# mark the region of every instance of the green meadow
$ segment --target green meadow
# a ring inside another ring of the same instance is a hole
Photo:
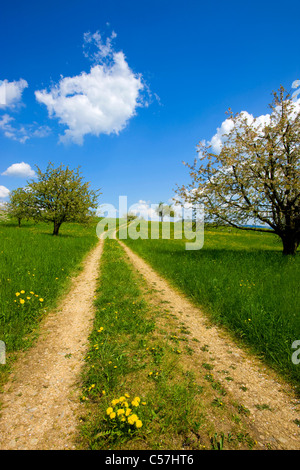
[[[14,223],[1,222],[0,227],[0,339],[5,342],[7,354],[29,346],[34,336],[40,321],[49,308],[54,307],[56,301],[68,286],[70,278],[80,267],[82,259],[97,241],[95,229],[95,223],[89,226],[67,223],[62,225],[61,234],[57,237],[52,236],[52,226],[44,223],[24,222],[19,229]]]
[[[230,330],[235,337],[295,384],[300,385],[300,366],[292,362],[292,345],[295,340],[300,340],[300,259],[298,254],[293,257],[283,257],[280,240],[271,233],[252,232],[225,228],[205,228],[203,248],[198,250],[185,250],[185,239],[173,239],[182,235],[178,234],[179,226],[171,224],[171,239],[151,239],[146,222],[140,225],[140,238],[124,240],[130,248],[151,264],[153,268],[196,303],[212,321]]]
[[[282,257],[280,241],[272,234],[249,232],[223,228],[205,228],[203,248],[196,250],[186,250],[186,242],[181,233],[181,224],[171,224],[170,239],[163,239],[162,225],[165,230],[169,224],[156,224],[156,239],[150,239],[148,222],[141,222],[139,231],[132,231],[125,243],[148,262],[174,286],[178,288],[197,304],[212,321],[227,328],[238,339],[285,376],[300,385],[300,367],[292,362],[293,342],[300,339],[300,292],[299,288],[300,274],[300,256]],[[7,353],[29,346],[43,316],[66,290],[71,275],[79,269],[82,259],[97,241],[95,226],[97,221],[88,226],[68,223],[62,225],[60,237],[52,237],[50,224],[26,222],[19,229],[15,223],[0,222],[0,339],[5,342]]]
[[[231,399],[222,385],[209,372],[211,364],[196,364],[193,356],[196,339],[191,337],[188,324],[183,326],[168,308],[168,304],[153,303],[154,291],[135,270],[116,240],[105,240],[102,257],[99,281],[95,300],[95,317],[81,378],[81,401],[83,406],[77,436],[77,446],[81,449],[176,449],[185,447],[191,449],[251,449],[256,447],[256,436],[251,434],[251,417],[241,404]],[[186,250],[186,242],[194,243],[181,237],[181,224],[171,224],[169,238],[164,238],[168,233],[168,224],[157,223],[155,227],[156,239],[150,239],[149,223],[137,221],[138,230],[129,229],[130,236],[123,241],[175,287],[193,301],[212,322],[228,330],[242,347],[254,353],[296,386],[300,386],[299,365],[292,363],[292,343],[300,338],[299,300],[300,256],[282,257],[280,242],[270,233],[255,233],[223,228],[205,228],[203,248],[196,250]],[[17,351],[28,348],[38,335],[41,320],[70,286],[70,278],[80,271],[84,257],[98,241],[96,234],[97,218],[90,226],[68,223],[63,224],[59,236],[53,238],[50,224],[26,222],[19,229],[15,223],[1,222],[0,227],[0,339],[5,342],[9,360],[7,366],[1,368],[1,381],[5,380],[5,375]],[[125,222],[116,220],[116,228],[123,226]],[[113,224],[105,228],[114,231]]]

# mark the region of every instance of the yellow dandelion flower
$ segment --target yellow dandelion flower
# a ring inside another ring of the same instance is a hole
[[[141,428],[142,426],[142,421],[141,420],[137,420],[135,424],[136,428]]]
[[[130,424],[134,424],[137,420],[138,422],[138,418],[136,414],[132,414],[132,415],[128,417],[128,423]]]
[[[114,412],[113,412],[109,415],[111,419],[114,419],[116,417],[116,413]]]
[[[17,291],[15,295],[18,296],[21,294],[18,292]]]
[[[26,292],[23,290],[21,290],[20,293],[23,294]]]
[[[115,399],[111,401],[111,405],[114,406],[118,404],[119,403],[119,399]]]
[[[29,292],[31,293],[29,294],[34,295],[34,292],[32,291]]]
[[[25,300],[21,298],[20,301],[21,304],[24,304],[25,302]]]
[[[42,302],[45,300],[43,298],[39,298],[39,301]]]
[[[108,407],[106,411],[107,415],[109,415],[113,412],[113,408],[109,407],[109,409]]]
[[[28,296],[26,298],[29,300],[32,298]]]
[[[125,413],[126,416],[129,416],[132,410],[129,408],[128,407]]]
[[[119,416],[124,414],[125,412],[125,410],[121,408],[122,409],[118,409],[117,411],[117,415]]]

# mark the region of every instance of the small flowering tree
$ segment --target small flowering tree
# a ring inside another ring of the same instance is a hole
[[[33,215],[35,219],[53,223],[53,235],[58,235],[62,223],[69,221],[79,222],[83,223],[88,221],[92,213],[91,210],[97,208],[98,191],[89,190],[90,183],[84,182],[80,174],[79,169],[73,170],[68,167],[61,165],[56,169],[50,161],[44,173],[38,166],[37,169],[37,180],[32,182],[28,185],[33,203],[34,211]]]
[[[11,191],[7,208],[8,214],[12,217],[17,219],[19,227],[21,226],[21,219],[30,219],[34,214],[34,208],[33,204],[32,195],[30,192],[23,188],[19,188]]]
[[[163,222],[163,218],[166,216],[174,217],[174,212],[171,205],[164,204],[163,202],[159,202],[155,210],[159,217],[161,222]]]
[[[187,186],[178,187],[176,192],[185,202],[192,203],[199,202],[204,204],[206,217],[209,221],[232,226],[244,230],[271,231],[281,237],[284,255],[294,255],[300,243],[300,100],[294,101],[282,86],[278,92],[273,93],[274,98],[270,106],[271,112],[262,123],[258,118],[251,121],[245,113],[239,113],[234,116],[230,110],[229,124],[231,129],[228,134],[219,154],[212,152],[210,145],[199,143],[199,158],[195,160],[193,165],[188,165],[192,182]]]

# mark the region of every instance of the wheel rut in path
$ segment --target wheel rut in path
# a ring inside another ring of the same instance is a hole
[[[199,341],[194,348],[194,356],[198,363],[209,362],[213,358],[214,376],[218,374],[218,379],[233,399],[240,403],[250,411],[255,434],[259,436],[257,449],[300,450],[300,430],[294,421],[300,422],[300,402],[295,395],[291,387],[282,380],[271,370],[258,359],[237,346],[227,333],[220,328],[211,325],[200,309],[174,288],[170,286],[168,282],[155,272],[149,265],[122,242],[118,240],[134,266],[143,276],[150,287],[157,289],[153,296],[165,306],[167,301],[168,306],[179,321],[184,323],[188,328],[192,336]],[[224,370],[230,370],[230,376],[233,380],[228,382],[224,376]],[[207,352],[203,352],[203,345],[208,345]]]
[[[9,381],[4,387],[4,392],[0,396],[2,404],[0,415],[0,450],[63,450],[75,448],[74,439],[80,406],[79,395],[80,372],[87,346],[89,334],[91,330],[95,311],[93,303],[99,272],[100,261],[104,240],[100,240],[97,244],[88,254],[83,263],[83,270],[72,279],[71,287],[56,309],[49,313],[40,326],[40,334],[35,344],[27,351],[21,354],[14,367],[12,376]]]

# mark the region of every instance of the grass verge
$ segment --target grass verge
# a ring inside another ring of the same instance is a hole
[[[299,314],[300,296],[299,284],[300,280],[300,259],[299,254],[293,257],[282,257],[280,244],[274,235],[269,234],[246,232],[226,228],[212,229],[205,229],[204,245],[201,250],[189,251],[185,250],[185,240],[165,239],[154,240],[143,233],[145,239],[125,240],[126,244],[172,284],[183,292],[196,304],[216,323],[224,326],[245,344],[299,389],[300,385],[300,367],[292,361],[293,350],[291,345],[300,338],[300,318]],[[173,234],[171,229],[171,239]]]
[[[40,322],[50,308],[54,307],[57,300],[69,286],[71,276],[80,270],[82,259],[97,242],[95,225],[85,226],[68,223],[62,225],[61,234],[54,238],[49,232],[49,225],[43,223],[37,224],[26,222],[19,228],[12,223],[0,223],[0,340],[5,343],[6,355],[6,365],[0,365],[0,383],[3,382],[18,351],[29,347],[37,336]]]

